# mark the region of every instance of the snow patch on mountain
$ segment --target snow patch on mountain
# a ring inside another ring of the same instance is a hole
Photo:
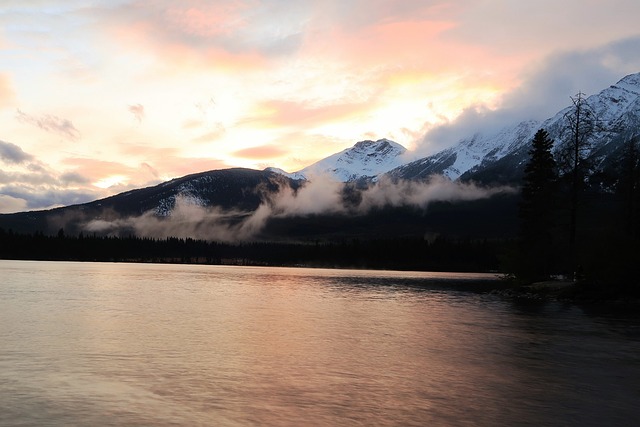
[[[473,138],[461,141],[457,147],[450,149],[451,152],[455,152],[456,158],[452,165],[444,169],[443,174],[453,180],[457,179],[464,173],[484,163],[491,162],[503,157],[529,141],[539,126],[539,121],[525,121],[513,126],[506,127],[494,134],[490,135],[475,134]]]
[[[206,207],[209,201],[200,196],[197,189],[194,185],[201,181],[207,181],[207,179],[199,178],[190,182],[184,183],[177,187],[178,193],[165,198],[160,199],[154,213],[159,217],[170,217],[176,206],[180,204],[190,206]]]

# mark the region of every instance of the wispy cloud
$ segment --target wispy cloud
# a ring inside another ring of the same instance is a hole
[[[145,109],[143,105],[138,103],[138,104],[129,105],[128,107],[128,111],[133,114],[134,118],[139,122],[137,123],[141,123],[145,116]]]
[[[74,141],[80,139],[80,132],[78,131],[70,120],[53,115],[47,114],[37,116],[28,114],[18,109],[16,115],[17,120],[37,127],[48,132],[56,133]]]
[[[160,176],[157,170],[154,168],[149,164],[145,162],[144,162],[140,165],[149,172],[154,178],[158,179]]]

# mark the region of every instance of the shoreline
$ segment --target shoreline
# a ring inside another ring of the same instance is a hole
[[[526,284],[518,284],[514,283],[502,289],[494,289],[489,293],[509,299],[545,302],[550,301],[595,306],[626,307],[640,309],[640,288],[636,286],[625,284],[608,284],[587,282],[559,281],[551,280]]]

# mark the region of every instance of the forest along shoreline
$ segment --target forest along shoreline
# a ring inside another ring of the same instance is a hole
[[[519,242],[507,239],[478,239],[438,237],[432,240],[416,237],[381,238],[373,240],[351,238],[338,241],[276,242],[251,242],[233,244],[185,238],[167,238],[163,239],[88,235],[67,235],[62,228],[55,236],[42,233],[22,234],[0,228],[0,259],[16,260],[156,263],[320,268],[467,273],[485,273],[504,274],[501,279],[494,279],[488,283],[461,281],[454,286],[452,281],[428,285],[475,292],[490,293],[506,298],[525,300],[551,300],[568,302],[599,303],[640,306],[640,288],[632,259],[638,250],[621,245],[616,253],[602,261],[605,267],[594,271],[600,274],[572,274],[576,281],[566,280],[567,275],[553,276],[543,269],[537,270],[538,265],[528,265],[527,274],[510,273],[510,260],[539,259],[532,254],[519,253]],[[535,276],[547,276],[540,280],[534,280]],[[627,256],[619,256],[626,248]]]

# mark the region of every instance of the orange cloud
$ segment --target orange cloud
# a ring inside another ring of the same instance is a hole
[[[192,141],[197,142],[211,142],[216,140],[223,136],[226,132],[225,128],[221,125],[207,132],[192,139]]]
[[[142,187],[151,183],[182,176],[192,173],[230,167],[220,160],[203,158],[187,158],[175,156],[161,158],[157,158],[152,161],[142,162],[138,165],[132,166],[117,162],[83,158],[66,158],[63,163],[72,167],[74,173],[85,177],[92,182],[106,181],[117,176],[117,184],[132,187]]]
[[[233,156],[251,159],[259,160],[279,157],[284,155],[288,153],[288,150],[275,146],[271,145],[265,145],[261,146],[252,147],[236,151],[237,152],[232,153]]]
[[[271,100],[260,103],[256,109],[256,114],[244,120],[243,122],[265,127],[295,126],[299,128],[307,128],[333,121],[342,120],[359,116],[371,111],[374,107],[372,102],[361,102],[336,104],[314,107],[301,102],[297,102],[277,100]]]
[[[209,170],[226,168],[230,166],[226,164],[221,160],[212,158],[186,158],[181,155],[180,149],[171,147],[155,147],[146,145],[126,144],[121,147],[119,151],[124,157],[140,159],[141,164],[141,168],[132,168],[122,165],[125,168],[118,168],[120,164],[102,165],[97,165],[100,170],[105,170],[112,174],[118,174],[130,176],[139,182],[145,182],[153,176],[155,178],[173,178],[193,173]],[[134,169],[136,173],[131,173]]]
[[[157,163],[157,167],[165,176],[180,177],[189,174],[213,170],[229,168],[230,166],[218,159],[204,158],[175,158]]]
[[[118,147],[118,152],[128,157],[135,157],[149,159],[156,159],[177,157],[179,154],[179,149],[172,147],[156,147],[148,145],[142,145],[127,143],[129,144],[123,143]]]
[[[74,168],[73,171],[92,180],[96,180],[102,178],[113,175],[119,175],[134,176],[138,175],[140,171],[138,168],[129,166],[118,162],[86,158],[68,158],[63,160],[63,163]]]

